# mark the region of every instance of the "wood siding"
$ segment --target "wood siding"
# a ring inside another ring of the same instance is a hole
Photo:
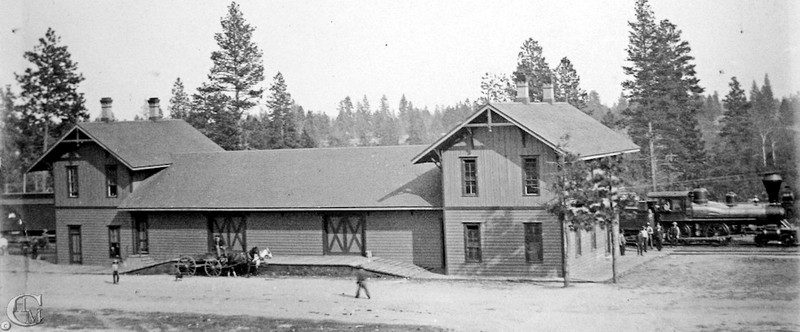
[[[315,213],[266,213],[248,213],[247,236],[248,246],[269,247],[274,255],[323,255],[323,222],[322,215]]]
[[[444,266],[442,248],[442,213],[438,211],[397,211],[395,212],[371,212],[367,214],[366,237],[366,249],[372,252],[373,256],[391,259],[409,263],[437,272],[443,272]]]
[[[55,161],[53,167],[55,203],[56,207],[108,207],[117,206],[131,193],[131,174],[126,167],[98,145],[93,143],[85,143],[64,155],[61,160]],[[106,165],[117,165],[117,197],[107,197],[106,190]],[[68,197],[66,166],[77,166],[78,172],[78,185],[79,193],[78,197]]]
[[[374,256],[388,258],[410,263],[436,271],[443,271],[442,234],[442,213],[437,211],[398,211],[394,212],[366,212],[366,249],[372,252]],[[274,255],[323,255],[323,213],[278,213],[260,212],[245,214],[247,221],[246,231],[247,246],[269,247]],[[148,213],[150,256],[157,260],[172,259],[184,254],[198,254],[207,252],[208,239],[207,216],[203,213],[176,212],[174,213]],[[131,242],[130,221],[123,229],[123,234],[128,234],[123,245],[123,253],[127,244],[129,251]],[[85,238],[99,236],[93,233],[84,235]],[[84,252],[100,249],[84,247]]]
[[[556,156],[554,151],[533,137],[526,134],[523,142],[523,133],[517,127],[493,127],[491,132],[486,128],[473,128],[473,143],[471,148],[467,138],[443,152],[442,163],[443,186],[445,207],[449,207],[536,206],[541,206],[553,197],[549,192],[550,180],[555,169],[554,163]],[[523,195],[523,156],[538,156],[541,195]],[[475,157],[477,166],[477,196],[465,198],[462,194],[461,158]]]
[[[561,235],[560,226],[555,217],[543,210],[477,210],[445,210],[444,215],[447,247],[446,251],[447,273],[453,275],[517,276],[522,277],[556,277],[561,275]],[[543,263],[527,263],[525,256],[525,242],[524,223],[542,223]],[[465,263],[464,223],[480,223],[482,261],[478,263]]]
[[[68,226],[75,225],[81,226],[82,263],[86,265],[105,265],[110,264],[111,260],[109,256],[109,240],[108,225],[120,225],[120,254],[123,260],[131,254],[133,238],[131,230],[132,220],[128,212],[120,212],[115,209],[79,209],[75,208],[65,209],[56,208],[56,243],[59,263],[69,264],[69,249]]]
[[[208,243],[208,225],[206,216],[200,213],[188,213],[152,213],[147,215],[149,256],[155,260],[166,260],[178,258],[182,255],[188,255],[193,256],[209,252]]]

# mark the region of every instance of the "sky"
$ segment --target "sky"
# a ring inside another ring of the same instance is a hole
[[[366,96],[374,110],[383,94],[395,110],[402,94],[417,107],[445,105],[479,97],[481,77],[486,73],[509,74],[515,69],[518,51],[528,37],[538,41],[551,68],[568,56],[580,76],[582,89],[598,91],[602,102],[610,107],[621,95],[630,21],[634,20],[634,0],[574,1],[373,1],[238,1],[246,21],[256,28],[253,39],[263,52],[265,79],[261,86],[268,89],[276,73],[281,72],[295,101],[307,111],[324,112],[335,117],[337,104],[348,95],[356,102]],[[86,80],[79,85],[92,119],[100,116],[100,97],[112,97],[115,118],[128,121],[140,113],[146,99],[157,96],[166,110],[175,78],[181,78],[189,94],[196,91],[211,69],[210,53],[218,48],[212,36],[221,31],[220,21],[231,1],[178,1],[0,0],[0,83],[20,92],[14,75],[31,66],[22,53],[32,50],[50,26],[61,37]],[[754,81],[761,86],[767,73],[776,98],[798,93],[800,82],[800,2],[740,0],[650,0],[657,19],[669,19],[683,31],[683,39],[690,43],[700,84],[709,93],[718,92],[721,99],[729,90],[728,84],[735,75],[748,92]]]

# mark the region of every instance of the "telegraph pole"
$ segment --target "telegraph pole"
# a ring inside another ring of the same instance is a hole
[[[653,189],[653,191],[657,191],[656,172],[656,161],[654,147],[654,140],[655,138],[653,132],[652,126],[652,122],[648,122],[648,126],[649,130],[648,134],[649,140],[650,155],[651,171],[651,178]]]

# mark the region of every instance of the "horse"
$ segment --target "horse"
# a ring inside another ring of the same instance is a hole
[[[226,264],[230,269],[227,274],[230,275],[237,276],[237,267],[242,272],[249,274],[257,274],[259,266],[262,264],[266,265],[266,259],[272,258],[272,254],[268,247],[260,251],[258,247],[254,247],[247,252],[230,252],[226,254]],[[246,267],[245,271],[241,270],[242,266]],[[251,271],[255,268],[254,272]]]

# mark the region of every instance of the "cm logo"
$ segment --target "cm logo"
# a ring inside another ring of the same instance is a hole
[[[26,327],[30,327],[42,323],[42,295],[23,294],[15,297],[10,300],[7,307],[6,313],[9,320],[16,325]],[[28,308],[28,299],[33,299],[38,307],[34,311]],[[2,327],[3,330],[8,330],[10,327],[7,322],[3,322]]]

